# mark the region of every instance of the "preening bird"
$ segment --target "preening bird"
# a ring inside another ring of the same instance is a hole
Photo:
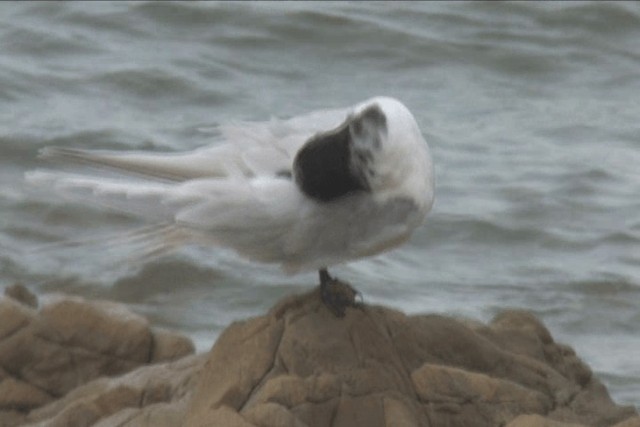
[[[334,289],[337,281],[329,275],[327,267],[390,250],[405,242],[416,228],[422,224],[434,201],[434,174],[429,149],[411,112],[400,101],[386,97],[376,97],[346,109],[318,111],[286,120],[220,127],[224,142],[185,153],[121,152],[48,147],[41,151],[43,157],[81,163],[117,171],[118,176],[92,175],[40,169],[27,174],[27,179],[35,184],[52,186],[58,192],[136,214],[164,226],[156,228],[155,243],[164,249],[191,242],[226,247],[253,261],[279,264],[288,273],[318,269],[322,300],[337,315],[343,315],[346,307],[354,304],[354,294],[347,297]]]

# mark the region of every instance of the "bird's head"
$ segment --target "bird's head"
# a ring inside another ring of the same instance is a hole
[[[319,133],[306,142],[296,155],[294,162],[294,175],[296,182],[306,195],[322,202],[329,202],[349,194],[367,192],[382,201],[395,197],[413,198],[418,204],[431,205],[432,200],[426,200],[433,192],[433,174],[428,148],[412,115],[403,104],[393,98],[377,97],[357,105],[341,125],[330,131]]]

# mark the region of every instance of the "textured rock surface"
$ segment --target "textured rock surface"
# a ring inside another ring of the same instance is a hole
[[[154,426],[180,426],[185,414],[186,407],[198,373],[205,360],[204,355],[191,355],[174,362],[150,365],[139,368],[125,375],[114,378],[100,378],[78,387],[56,402],[31,412],[24,421],[31,427],[40,426],[60,427],[69,426],[133,426],[137,425]]]
[[[58,400],[77,387],[102,376],[116,376],[147,364],[178,359],[194,352],[193,345],[189,339],[170,332],[151,329],[146,319],[131,312],[122,305],[105,301],[86,301],[81,298],[58,295],[48,296],[37,310],[37,298],[20,287],[12,287],[5,298],[0,299],[0,426],[22,424],[25,420],[25,416],[36,409]]]
[[[151,330],[144,319],[115,304],[68,297],[49,298],[40,305],[19,289],[11,291],[30,305],[7,298],[0,300],[0,426],[60,427],[65,426],[131,427],[138,426],[305,427],[450,426],[563,427],[594,426],[640,427],[640,419],[633,408],[616,406],[589,369],[569,347],[556,343],[544,326],[533,315],[518,311],[503,312],[488,325],[433,315],[409,316],[387,308],[366,306],[360,309],[348,309],[345,318],[336,318],[323,306],[316,292],[285,299],[264,316],[235,323],[222,334],[209,354],[184,356],[193,351],[190,341],[170,333]]]
[[[315,293],[286,299],[265,316],[233,324],[220,337],[210,354],[191,402],[186,424],[190,426],[328,426],[486,426],[509,425],[513,427],[538,426],[610,426],[623,421],[634,423],[635,409],[614,405],[604,388],[569,347],[554,342],[547,329],[533,315],[513,310],[499,315],[488,326],[435,315],[409,316],[381,307],[349,309],[345,318],[336,318],[326,310]]]

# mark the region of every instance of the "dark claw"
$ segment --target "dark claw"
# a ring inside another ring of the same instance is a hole
[[[331,277],[326,269],[322,269],[319,271],[320,283],[320,295],[323,302],[332,313],[337,317],[344,317],[346,308],[349,307],[358,307],[362,304],[356,301],[356,296],[362,295],[347,283],[338,280]]]

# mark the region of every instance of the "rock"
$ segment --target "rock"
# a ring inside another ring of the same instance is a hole
[[[20,283],[15,283],[14,285],[7,287],[4,291],[4,295],[32,308],[38,308],[38,301],[37,296],[30,291],[30,290]]]
[[[190,404],[185,426],[319,426],[484,426],[507,425],[514,427],[537,426],[609,426],[638,415],[633,408],[616,406],[591,371],[569,347],[555,343],[547,329],[531,314],[519,311],[509,311],[497,316],[488,326],[435,315],[408,316],[390,309],[369,306],[347,310],[345,318],[336,318],[321,303],[317,292],[286,299],[264,316],[233,324],[220,336],[209,356]]]
[[[161,427],[166,426],[178,426],[185,415],[187,401],[193,389],[193,384],[205,360],[204,355],[191,355],[176,361],[142,367],[122,376],[114,378],[100,378],[74,389],[63,398],[49,405],[31,412],[25,420],[30,427],[87,426],[101,425],[106,426],[125,426],[144,425]]]
[[[544,325],[528,312],[506,311],[487,324],[434,315],[408,316],[388,308],[369,306],[347,309],[345,317],[337,318],[321,303],[317,292],[285,299],[264,316],[234,323],[224,331],[209,354],[193,355],[193,347],[189,340],[166,331],[150,329],[146,320],[113,303],[69,297],[44,297],[39,311],[9,298],[0,299],[0,426],[149,427],[191,426],[204,427],[340,427],[377,426],[430,427],[445,426],[570,427],[589,426],[640,427],[640,418],[634,408],[616,406],[600,382],[568,346],[556,343]]]
[[[636,416],[638,417],[633,417],[621,422],[614,425],[613,427],[640,427],[640,416]]]
[[[54,295],[43,298],[44,304],[37,310],[37,304],[22,304],[21,299],[7,298],[0,299],[0,426],[21,424],[27,414],[62,397],[79,386],[99,377],[120,375],[147,364],[178,359],[194,352],[193,345],[189,339],[170,332],[152,330],[146,319],[131,312],[123,305],[105,301],[89,301],[76,297]]]
[[[151,363],[159,363],[161,362],[177,360],[186,355],[192,354],[195,350],[194,346],[191,340],[184,336],[171,331],[159,328],[153,330],[153,342],[148,362]]]
[[[506,427],[584,427],[584,424],[566,423],[558,421],[553,420],[549,418],[538,415],[520,415],[514,419],[509,422]]]
[[[566,423],[558,421],[538,415],[521,415],[509,422],[506,427],[586,427],[585,424]],[[633,417],[616,424],[612,427],[640,427],[640,417]]]

